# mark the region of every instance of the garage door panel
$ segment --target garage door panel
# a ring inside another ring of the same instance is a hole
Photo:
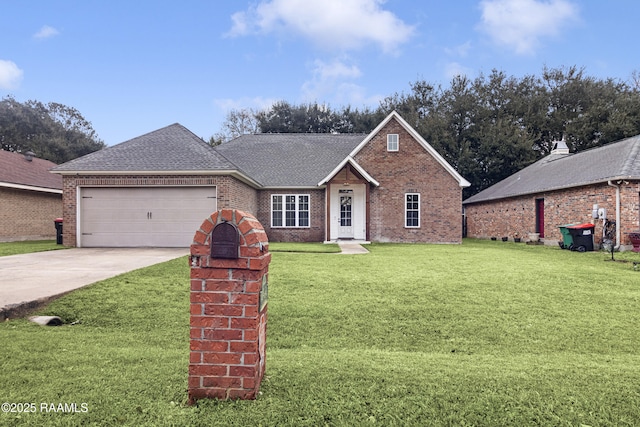
[[[86,223],[102,223],[106,221],[133,222],[139,223],[147,221],[148,217],[143,213],[137,211],[122,209],[124,210],[108,209],[102,209],[98,207],[90,210],[85,210],[83,213],[83,220]]]
[[[148,231],[157,234],[163,234],[168,235],[172,233],[186,233],[191,232],[191,238],[195,233],[201,224],[204,217],[197,222],[193,221],[189,222],[185,221],[184,223],[172,223],[153,221]],[[189,240],[189,245],[191,242]]]
[[[80,228],[81,236],[81,246],[128,247],[150,246],[155,247],[188,247],[191,243],[195,232],[205,218],[217,210],[216,187],[140,187],[136,188],[81,188]]]

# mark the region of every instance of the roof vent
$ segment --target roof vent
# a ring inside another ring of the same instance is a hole
[[[565,141],[563,136],[562,140],[558,141],[556,141],[553,145],[553,147],[550,154],[569,154],[569,149]]]
[[[29,161],[30,162],[32,161],[35,155],[35,153],[31,151],[28,151],[24,153],[25,160]]]

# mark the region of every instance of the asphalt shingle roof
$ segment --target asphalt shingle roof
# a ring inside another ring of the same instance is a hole
[[[266,134],[244,135],[216,147],[217,151],[239,167],[241,171],[248,175],[265,187],[302,187],[315,186],[348,156],[351,152],[367,136],[362,134],[326,134],[297,133],[293,134]]]
[[[29,162],[23,154],[0,150],[0,183],[12,184],[58,190],[62,190],[62,177],[48,172],[57,165],[50,161],[35,157]]]
[[[621,179],[640,180],[640,135],[574,154],[552,154],[510,176],[464,201],[463,204],[475,203],[568,188]]]
[[[183,126],[177,123],[73,160],[54,168],[55,172],[124,171],[188,171],[219,170],[233,170],[237,169],[234,165],[218,153],[210,146]]]

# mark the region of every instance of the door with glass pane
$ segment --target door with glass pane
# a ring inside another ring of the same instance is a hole
[[[354,238],[353,219],[353,190],[340,190],[340,205],[339,232],[339,238]]]

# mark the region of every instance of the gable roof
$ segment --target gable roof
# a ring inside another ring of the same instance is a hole
[[[394,109],[354,150],[350,153],[350,157],[354,157],[370,140],[384,128],[390,120],[394,119],[439,163],[458,183],[460,187],[469,187],[471,184],[458,173],[411,125],[409,125]]]
[[[463,204],[475,203],[569,188],[611,181],[624,180],[640,180],[640,135],[600,147],[591,149],[574,154],[551,154],[475,195],[465,200]]]
[[[216,151],[220,153],[240,168],[240,170],[252,177],[264,187],[287,187],[291,188],[300,187],[317,187],[319,182],[347,157],[350,152],[363,140],[365,134],[328,134],[293,133],[289,134],[264,134],[244,135],[216,147]]]
[[[51,169],[57,165],[53,162],[35,157],[30,161],[26,158],[24,154],[0,150],[0,187],[4,187],[62,194],[62,178],[49,172]]]
[[[339,164],[321,181],[317,185],[319,186],[327,184],[338,172],[348,164],[349,164],[368,182],[376,186],[376,187],[380,185],[378,181],[376,180],[362,167],[350,156],[348,156]]]
[[[99,175],[143,173],[150,174],[186,174],[197,173],[215,175],[230,174],[255,187],[270,188],[316,188],[325,184],[340,168],[349,163],[366,179],[375,185],[379,185],[354,159],[354,155],[379,132],[392,119],[397,120],[418,143],[438,161],[457,181],[462,188],[470,185],[409,125],[394,111],[369,134],[320,134],[308,133],[244,135],[215,147],[211,147],[180,124],[174,124],[65,163],[53,169],[54,174],[95,174]]]
[[[183,126],[177,123],[70,161],[54,168],[54,172],[64,174],[81,172],[85,173],[112,174],[137,172],[174,173],[223,171],[227,172],[238,169],[234,165],[218,153],[210,146]]]

